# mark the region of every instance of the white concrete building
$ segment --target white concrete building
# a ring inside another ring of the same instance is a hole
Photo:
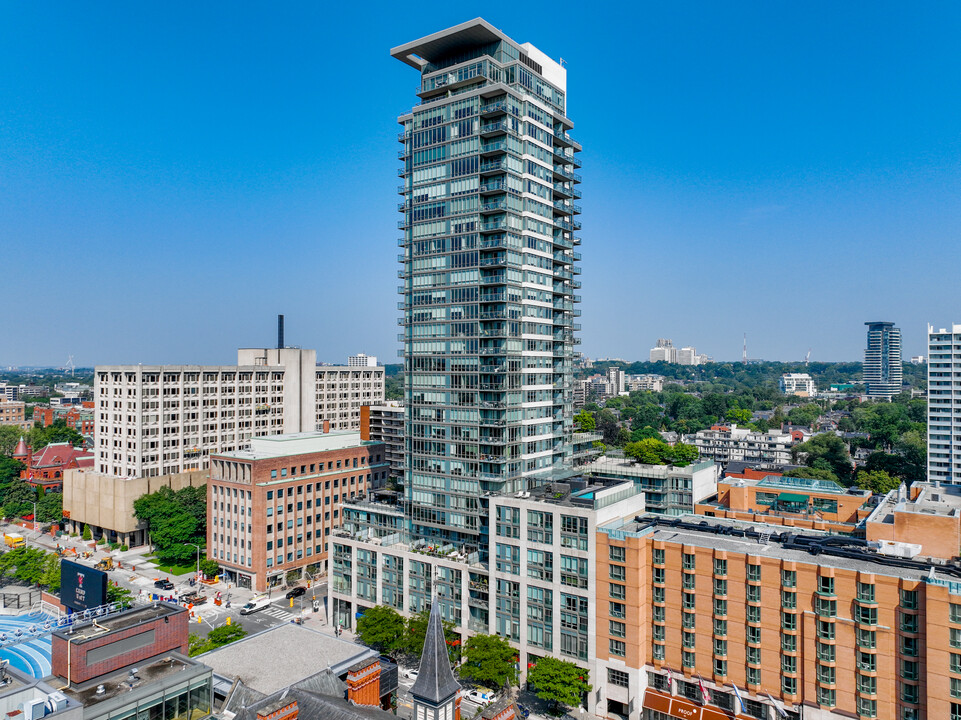
[[[568,482],[547,483],[532,491],[512,494],[490,494],[483,499],[491,534],[489,558],[440,541],[413,539],[401,533],[370,540],[367,532],[334,531],[331,541],[332,567],[329,586],[331,621],[351,628],[358,613],[377,604],[387,604],[407,616],[427,608],[434,593],[441,613],[463,637],[480,633],[504,636],[518,651],[522,683],[528,664],[547,654],[570,661],[590,671],[594,667],[596,628],[596,528],[606,523],[632,519],[644,511],[644,497],[632,480],[590,484],[581,476],[571,476]],[[595,712],[596,695],[588,694],[588,712]]]
[[[801,397],[815,397],[817,393],[815,381],[807,373],[788,373],[782,375],[779,381],[779,388],[781,392],[787,395],[795,395]]]
[[[717,493],[718,465],[712,460],[700,461],[684,467],[669,465],[650,465],[623,458],[611,457],[604,455],[578,469],[586,475],[608,481],[631,480],[644,494],[646,512],[675,516],[694,514],[694,508],[697,503]]]
[[[382,404],[385,399],[385,370],[383,366],[317,366],[316,371],[316,426],[320,429],[325,421],[330,423],[330,429],[343,430],[360,430],[361,406]]]
[[[657,340],[656,346],[650,350],[649,358],[650,362],[657,362],[661,361],[673,364],[677,362],[677,350],[673,345],[671,339],[664,339],[662,338]]]
[[[348,367],[377,367],[377,356],[369,356],[363,353],[362,353],[348,357]]]
[[[96,472],[117,477],[154,477],[207,468],[209,455],[236,450],[250,437],[313,430],[316,408],[313,377],[316,360],[315,351],[290,348],[274,349],[238,349],[238,366],[166,365],[154,366],[136,365],[96,366],[94,379]]]
[[[692,366],[698,364],[698,356],[695,347],[684,347],[677,350],[677,364]]]
[[[653,374],[641,374],[639,375],[628,375],[626,379],[626,389],[631,392],[636,391],[650,391],[659,392],[663,390],[664,376]]]
[[[928,355],[927,478],[929,482],[961,483],[961,324],[954,324],[949,328],[936,329],[928,324]]]
[[[791,465],[791,447],[796,443],[791,433],[783,433],[779,431],[759,432],[737,427],[735,423],[729,426],[715,426],[710,429],[697,432],[695,438],[695,444],[700,453],[702,460],[707,459],[722,463],[731,461],[760,462],[779,465]]]
[[[618,395],[626,391],[626,387],[625,374],[623,370],[617,367],[609,367],[607,373],[607,380],[611,389],[609,394]]]

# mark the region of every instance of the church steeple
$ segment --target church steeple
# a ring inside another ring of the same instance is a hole
[[[418,675],[410,691],[414,701],[414,717],[418,720],[458,720],[460,707],[460,686],[453,674],[447,648],[447,643],[437,603],[435,599],[432,603]]]

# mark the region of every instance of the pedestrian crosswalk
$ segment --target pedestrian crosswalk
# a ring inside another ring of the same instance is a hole
[[[263,614],[285,621],[293,620],[297,616],[283,609],[273,606],[272,606],[263,611]]]

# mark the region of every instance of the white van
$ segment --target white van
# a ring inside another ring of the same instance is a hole
[[[270,604],[270,599],[264,595],[259,597],[256,597],[242,607],[239,611],[240,615],[248,615],[266,609]]]

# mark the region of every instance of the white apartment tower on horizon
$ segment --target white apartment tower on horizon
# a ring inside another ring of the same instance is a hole
[[[674,347],[671,339],[659,338],[656,343],[656,346],[650,350],[649,358],[650,362],[657,362],[661,361],[673,364],[677,362],[677,348]]]
[[[377,367],[377,356],[369,356],[363,353],[360,353],[356,355],[349,356],[347,366],[350,367]]]
[[[419,72],[418,103],[399,117],[400,132],[401,260],[406,428],[405,488],[411,533],[477,547],[486,533],[486,492],[524,491],[533,481],[530,476],[571,465],[572,369],[578,281],[579,207],[578,143],[567,133],[574,125],[567,116],[566,69],[529,43],[519,44],[486,21],[478,18],[392,49],[391,55]]]
[[[927,431],[927,478],[929,482],[961,483],[961,409],[961,323],[937,330],[929,323],[928,328],[928,400]]]
[[[892,322],[865,322],[868,328],[863,371],[863,381],[866,386],[866,394],[870,397],[889,399],[901,392],[903,375],[901,332]]]

